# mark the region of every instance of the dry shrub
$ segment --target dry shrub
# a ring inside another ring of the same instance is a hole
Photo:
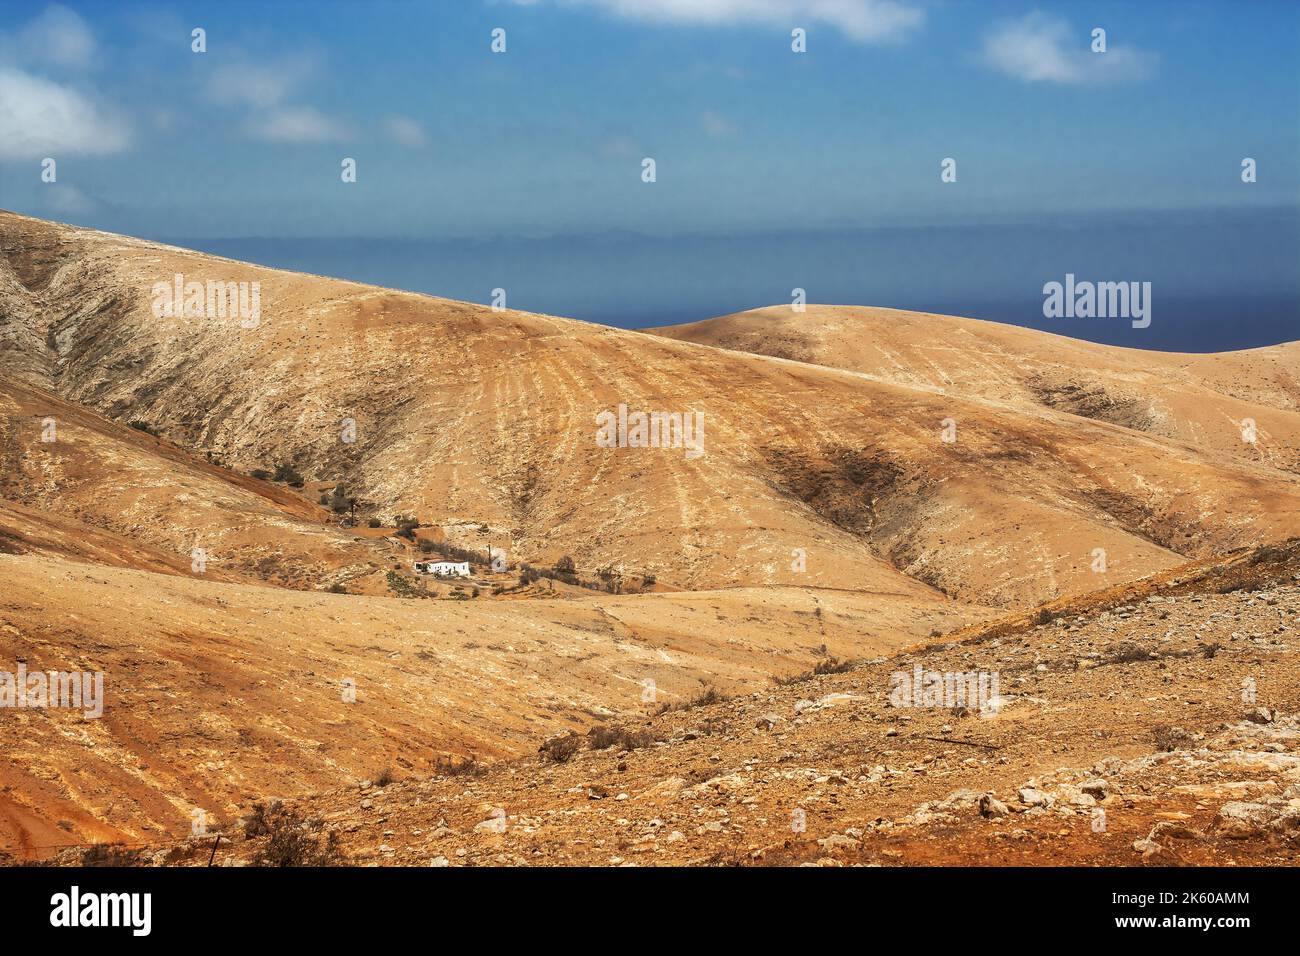
[[[480,763],[475,756],[471,755],[460,759],[450,756],[441,756],[436,759],[434,769],[435,775],[454,776],[481,776],[487,773],[487,767]]]
[[[624,752],[649,746],[655,742],[656,738],[650,730],[644,729],[632,731],[618,726],[598,725],[589,730],[587,737],[589,749],[602,750],[616,747]]]
[[[1148,649],[1133,641],[1123,641],[1109,646],[1103,658],[1103,663],[1124,663],[1150,660],[1150,654]]]
[[[1154,728],[1152,734],[1155,744],[1160,752],[1171,752],[1189,747],[1194,743],[1194,739],[1183,728],[1160,725]]]
[[[85,867],[126,867],[142,865],[143,848],[130,848],[121,843],[108,843],[89,846],[82,854],[81,865]]]
[[[775,683],[780,686],[787,686],[822,675],[848,672],[857,664],[853,660],[838,660],[832,656],[817,663],[813,668],[805,672],[791,676],[774,678]]]
[[[571,759],[580,749],[581,739],[578,735],[571,733],[547,739],[539,748],[539,752],[544,758],[556,763],[564,763]]]
[[[322,820],[304,818],[300,813],[284,806],[279,800],[266,803],[257,802],[244,822],[244,834],[247,839],[265,838],[266,842],[259,849],[254,858],[255,865],[284,867],[327,866],[340,862],[343,857],[338,835],[335,831],[326,831]]]

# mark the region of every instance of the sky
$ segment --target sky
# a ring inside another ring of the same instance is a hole
[[[952,312],[1138,347],[1196,350],[1252,346],[1300,337],[1300,5],[1290,1],[1031,4],[919,0],[495,0],[251,4],[0,3],[0,208],[295,268],[483,302],[503,287],[512,306],[633,327],[696,319],[785,300],[802,287],[809,300]],[[1153,324],[1140,330],[1119,319],[1048,319],[1042,315],[1043,285],[1072,271],[1084,280],[1152,282]],[[1243,159],[1254,159],[1255,182],[1242,182]],[[356,182],[343,182],[343,160],[355,160]],[[42,181],[45,159],[55,160],[55,182]],[[805,51],[792,50],[794,29],[805,31]],[[493,52],[493,30],[504,30],[504,52]],[[954,160],[955,182],[941,178],[944,160]],[[645,159],[654,160],[655,181],[643,181]],[[1105,30],[1105,52],[1094,51],[1096,29]],[[194,29],[204,30],[205,51],[195,52]]]

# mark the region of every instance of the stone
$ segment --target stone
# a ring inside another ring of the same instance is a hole
[[[860,846],[860,842],[853,838],[844,834],[833,834],[816,842],[827,852],[833,852],[845,850],[856,849]]]
[[[1018,792],[1018,798],[1022,804],[1032,807],[1037,806],[1049,807],[1054,803],[1054,799],[1049,795],[1033,787],[1023,787]]]
[[[1109,790],[1109,785],[1106,780],[1098,779],[1090,779],[1083,782],[1079,788],[1083,793],[1092,797],[1096,800],[1104,800],[1108,794]]]
[[[1003,817],[1008,815],[1010,811],[1006,805],[991,794],[987,793],[980,797],[978,805],[981,816],[986,818]]]
[[[1249,837],[1261,831],[1272,815],[1270,809],[1265,804],[1231,801],[1221,805],[1216,822],[1216,828],[1227,837],[1237,839]]]

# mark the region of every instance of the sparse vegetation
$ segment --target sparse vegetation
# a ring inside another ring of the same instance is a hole
[[[131,420],[127,424],[133,429],[144,432],[156,437],[159,436],[159,431],[153,426],[148,423],[141,420]]]
[[[427,597],[428,593],[418,587],[405,576],[394,570],[389,570],[386,574],[386,582],[388,587],[396,596],[404,598],[418,598]]]
[[[790,685],[822,675],[849,672],[857,663],[852,660],[840,660],[833,657],[829,657],[816,663],[810,670],[794,675],[783,677],[775,677],[774,682],[780,686]]]
[[[382,525],[380,519],[373,516],[368,519],[367,526],[370,528],[380,528]]]
[[[475,756],[471,755],[460,759],[450,756],[441,756],[436,759],[434,770],[435,774],[449,776],[481,776],[487,773],[487,767],[478,761]]]
[[[1162,725],[1155,727],[1152,731],[1152,737],[1159,751],[1164,752],[1171,752],[1191,746],[1194,742],[1194,738],[1181,727],[1173,727]]]
[[[597,575],[605,589],[610,593],[622,593],[622,578],[621,573],[616,570],[611,566],[607,566],[597,571]]]
[[[120,843],[93,844],[81,853],[81,865],[85,867],[126,867],[142,865],[143,849],[130,847]]]
[[[1150,660],[1150,651],[1134,641],[1120,641],[1108,647],[1102,658],[1102,664],[1116,664]]]
[[[273,481],[286,483],[295,488],[301,488],[304,484],[304,480],[300,474],[290,465],[286,463],[282,463],[277,466],[272,478]]]
[[[245,839],[266,839],[265,844],[259,848],[254,858],[255,864],[265,866],[295,867],[302,866],[327,866],[342,862],[343,856],[337,832],[325,830],[323,822],[314,818],[308,819],[277,801],[267,803],[257,802],[244,822]]]
[[[706,706],[724,701],[729,699],[718,692],[714,685],[710,684],[704,687],[696,696],[675,704],[663,703],[655,712],[659,714],[675,711],[689,710],[701,706]]]
[[[648,746],[657,741],[654,735],[649,729],[631,730],[621,727],[601,724],[590,728],[587,736],[589,749],[603,750],[615,747],[623,751],[629,751]]]
[[[556,763],[564,763],[571,759],[580,749],[582,738],[573,733],[548,738],[539,748],[539,752],[544,758]]]

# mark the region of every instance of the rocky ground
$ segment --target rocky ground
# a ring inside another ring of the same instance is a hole
[[[338,838],[343,860],[361,865],[493,865],[1296,864],[1300,850],[1300,542],[1268,566],[1237,567],[1233,574],[1156,582],[1043,623],[1024,621],[967,629],[945,643],[810,676],[751,695],[674,709],[609,732],[609,741],[574,737],[574,752],[560,763],[546,754],[424,779],[375,780],[287,805]],[[986,710],[890,705],[892,674],[925,670],[998,672],[999,696]],[[216,858],[221,865],[247,865],[267,850],[268,837],[246,839],[232,820]],[[140,853],[140,862],[207,864],[209,836]],[[565,747],[554,739],[544,747],[562,757]]]

